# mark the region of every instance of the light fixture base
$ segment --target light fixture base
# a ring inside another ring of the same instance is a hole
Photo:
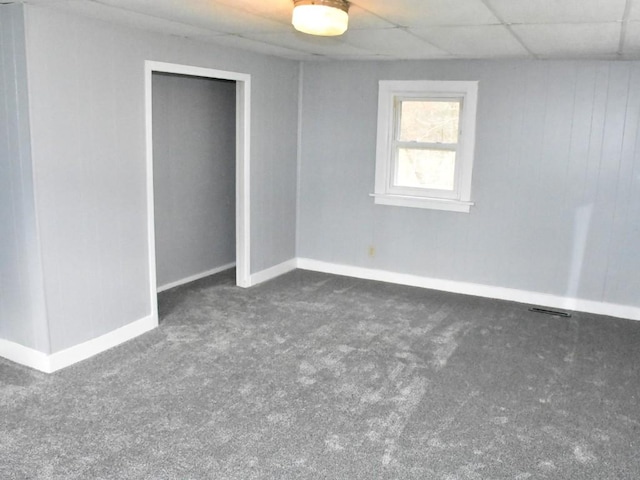
[[[350,5],[347,0],[293,0],[294,6],[309,5],[317,5],[326,6],[342,10],[347,14]]]

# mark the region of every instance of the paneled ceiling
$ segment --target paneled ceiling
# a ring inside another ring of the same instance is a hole
[[[293,0],[23,0],[22,2],[57,8],[138,28],[299,60],[343,59],[347,60],[422,59],[490,59],[513,58],[561,59],[640,59],[640,0],[351,0],[349,31],[340,37],[315,37],[295,32],[290,22]],[[4,3],[19,3],[6,0],[0,1]]]

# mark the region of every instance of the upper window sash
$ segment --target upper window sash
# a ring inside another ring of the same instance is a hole
[[[391,142],[391,151],[392,174],[389,175],[387,188],[390,193],[422,197],[432,197],[452,199],[458,198],[459,174],[460,169],[457,154],[459,141],[455,143],[408,141],[399,140],[402,134],[402,106],[404,102],[426,102],[431,101],[454,102],[459,103],[458,121],[461,122],[463,98],[458,96],[454,97],[447,95],[416,95],[393,95],[393,113],[394,119],[393,138]],[[400,149],[434,150],[456,152],[456,157],[454,165],[454,174],[453,185],[451,189],[432,189],[424,187],[397,185],[396,181],[398,173],[399,163],[398,157]],[[459,123],[458,125],[458,141],[461,135]]]

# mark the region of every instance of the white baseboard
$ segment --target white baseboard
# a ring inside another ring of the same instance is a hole
[[[251,275],[250,280],[250,286],[256,285],[272,279],[296,269],[297,267],[297,259],[294,258]]]
[[[58,370],[91,357],[134,338],[155,328],[158,326],[158,317],[151,315],[107,333],[101,336],[50,355],[49,358],[51,372]]]
[[[0,338],[0,355],[10,360],[46,373],[51,373],[91,357],[125,342],[151,330],[158,326],[158,319],[154,316],[148,316],[98,337],[49,355]]]
[[[636,307],[553,295],[500,287],[430,278],[381,270],[343,265],[303,258],[296,258],[282,263],[251,275],[251,285],[255,285],[275,278],[298,268],[308,270],[365,279],[463,294],[504,300],[568,310],[585,312],[640,321],[640,308]],[[158,317],[151,315],[98,337],[50,355],[0,338],[0,356],[15,362],[46,373],[51,373],[91,357],[136,337],[158,326]]]
[[[45,353],[32,349],[11,341],[0,338],[0,356],[19,364],[44,372],[49,373],[49,356]]]
[[[159,293],[172,288],[186,284],[229,269],[235,267],[237,263],[233,262],[195,275],[193,275],[183,279],[168,283],[164,285],[157,287],[157,292]]]
[[[640,320],[640,308],[636,307],[553,295],[535,292],[456,281],[445,280],[373,269],[337,264],[303,258],[297,258],[297,267],[301,269],[398,284],[476,296],[512,301],[521,303],[597,314],[635,320]]]

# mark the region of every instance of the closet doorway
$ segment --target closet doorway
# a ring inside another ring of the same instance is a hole
[[[149,244],[149,281],[153,314],[157,319],[157,292],[236,266],[236,284],[245,288],[250,285],[249,161],[250,75],[188,66],[147,61],[145,66],[148,230]]]

